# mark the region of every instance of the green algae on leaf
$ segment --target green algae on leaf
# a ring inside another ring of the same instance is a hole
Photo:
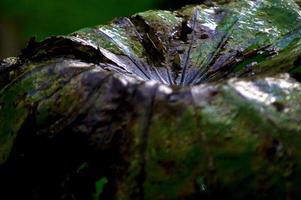
[[[13,199],[27,198],[46,199],[213,199],[221,198],[244,199],[299,199],[301,195],[301,139],[301,93],[300,76],[301,12],[293,0],[261,0],[243,1],[217,1],[186,7],[176,11],[148,11],[116,19],[108,24],[82,29],[66,36],[51,37],[41,42],[31,41],[18,58],[4,59],[0,65],[0,182],[3,187],[3,198],[9,193]]]
[[[106,177],[102,177],[104,178],[101,178],[95,183],[95,187],[96,191],[94,195],[94,199],[96,200],[99,199],[100,194],[103,192],[103,189],[106,183],[107,183],[107,179]]]

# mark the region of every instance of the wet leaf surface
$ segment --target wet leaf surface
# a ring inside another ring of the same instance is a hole
[[[301,14],[297,5],[292,0],[263,0],[243,1],[216,1],[195,6],[188,6],[176,11],[149,11],[117,19],[106,25],[85,28],[66,36],[57,36],[38,42],[31,40],[18,58],[10,58],[0,62],[0,181],[4,197],[38,199],[212,199],[220,198],[233,199],[251,198],[256,199],[297,199],[301,198],[300,165],[301,97],[300,38]]]

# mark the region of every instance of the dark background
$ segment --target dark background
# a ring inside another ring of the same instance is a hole
[[[37,40],[41,40],[48,36],[67,34],[75,31],[81,28],[106,23],[116,17],[132,15],[137,12],[141,12],[150,9],[175,9],[187,4],[193,4],[201,2],[201,0],[106,0],[80,0],[76,1],[72,0],[0,0],[0,59],[11,56],[15,56],[19,54],[21,48],[25,47],[27,42],[31,37],[35,37]]]

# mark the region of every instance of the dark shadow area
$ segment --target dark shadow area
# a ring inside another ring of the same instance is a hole
[[[204,0],[167,0],[163,1],[159,6],[161,9],[169,9],[171,10],[178,9],[186,5],[193,4],[199,4],[204,2]]]

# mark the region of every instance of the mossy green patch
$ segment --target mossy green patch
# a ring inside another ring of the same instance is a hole
[[[103,177],[101,178],[95,182],[95,191],[93,199],[96,200],[98,200],[100,195],[103,191],[105,185],[108,181],[106,177]]]

